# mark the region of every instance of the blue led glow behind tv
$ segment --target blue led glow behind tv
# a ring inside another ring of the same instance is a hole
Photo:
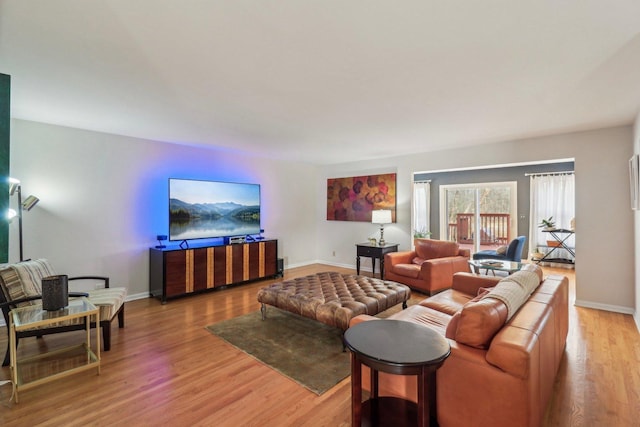
[[[176,241],[260,234],[260,184],[254,184],[208,181],[170,178],[169,183],[169,240]]]

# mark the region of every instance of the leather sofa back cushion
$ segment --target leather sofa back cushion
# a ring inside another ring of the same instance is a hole
[[[415,239],[415,250],[418,258],[425,260],[455,256],[459,255],[459,245],[455,242],[426,239]]]
[[[457,320],[455,314],[452,320],[457,322],[457,327],[455,329],[455,340],[460,343],[476,348],[487,349],[496,333],[502,328],[506,321],[507,317],[507,308],[504,303],[496,299],[490,298],[485,298],[477,301],[471,301],[463,307]],[[447,335],[453,334],[453,328],[455,325],[451,324],[451,330],[447,329]]]

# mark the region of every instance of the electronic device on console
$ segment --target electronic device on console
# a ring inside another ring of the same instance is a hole
[[[229,244],[242,244],[246,242],[246,236],[232,236],[234,237],[229,237]]]

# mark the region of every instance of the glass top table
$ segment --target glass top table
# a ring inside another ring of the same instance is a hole
[[[87,312],[93,312],[97,310],[95,306],[85,298],[70,299],[68,305],[60,310],[52,311],[48,311],[43,308],[41,304],[25,306],[14,309],[11,312],[15,329],[17,331],[50,325],[51,323],[63,321],[85,316]]]
[[[54,311],[47,311],[39,304],[20,307],[11,310],[9,320],[10,367],[14,390],[15,403],[18,403],[18,392],[60,378],[85,370],[96,368],[98,376],[100,372],[100,342],[99,335],[100,313],[98,308],[83,297],[69,300],[68,305],[62,309]],[[62,327],[72,322],[84,322],[85,336],[84,342],[79,344],[41,353],[34,356],[17,355],[18,332],[41,327]],[[90,331],[92,322],[96,325],[95,330],[95,349],[92,348]]]
[[[501,271],[506,272],[510,274],[514,273],[522,269],[524,263],[493,259],[482,259],[478,260],[469,260],[469,264],[476,274],[480,274],[480,269],[485,269],[487,273],[490,271],[495,275],[495,271]]]

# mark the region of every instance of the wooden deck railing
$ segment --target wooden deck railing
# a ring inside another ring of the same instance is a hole
[[[510,224],[510,214],[482,213],[480,216],[480,245],[507,245],[511,240],[509,222]],[[449,223],[449,240],[456,241],[462,244],[467,244],[472,243],[475,235],[475,225],[474,214],[470,213],[456,214],[456,223]]]

